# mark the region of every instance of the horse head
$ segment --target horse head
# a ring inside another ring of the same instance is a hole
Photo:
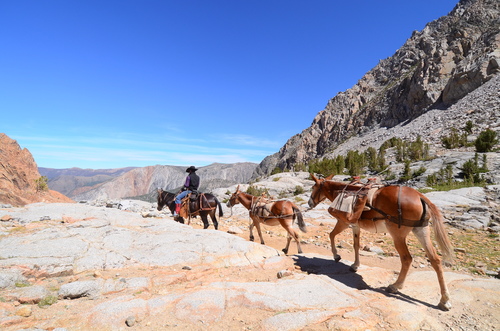
[[[161,188],[158,188],[157,191],[158,195],[157,200],[157,210],[160,211],[162,210],[165,204],[164,200],[162,195],[163,191]]]
[[[163,191],[163,190],[164,189],[158,188],[157,193],[158,191],[157,204],[157,210],[160,211],[164,208],[165,205],[167,205],[171,204],[175,197],[175,194],[171,193],[167,191]]]
[[[308,202],[309,208],[313,208],[327,198],[327,197],[324,192],[324,185],[325,181],[330,180],[333,178],[333,174],[325,178],[316,178],[312,172],[310,175],[311,178],[315,183],[312,188],[312,190],[310,198]]]
[[[239,195],[241,192],[239,189],[239,185],[238,185],[235,192],[232,194],[226,205],[226,206],[230,208],[237,204],[238,203],[240,203],[239,199]]]

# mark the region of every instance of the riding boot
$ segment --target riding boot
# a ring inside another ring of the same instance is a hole
[[[178,216],[180,212],[181,204],[177,204],[176,202],[176,205],[174,213],[174,217]]]

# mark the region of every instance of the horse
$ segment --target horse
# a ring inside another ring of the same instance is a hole
[[[292,238],[296,241],[298,253],[302,253],[298,234],[293,228],[293,223],[296,218],[300,231],[307,232],[306,226],[302,214],[297,206],[291,202],[286,200],[270,201],[261,197],[256,197],[247,193],[240,191],[238,186],[236,190],[232,195],[226,205],[231,208],[238,203],[240,203],[249,210],[249,215],[252,220],[249,227],[250,233],[250,241],[254,241],[253,228],[255,225],[260,238],[261,244],[265,244],[263,238],[260,223],[271,226],[281,225],[288,233],[286,246],[282,251],[287,255],[289,247]]]
[[[373,232],[387,232],[392,236],[395,247],[400,256],[401,268],[397,281],[386,288],[387,292],[394,293],[403,288],[412,260],[411,256],[406,243],[406,238],[409,233],[413,232],[423,247],[430,262],[437,275],[441,293],[441,297],[438,307],[442,310],[447,311],[451,309],[450,296],[445,282],[441,260],[434,247],[431,240],[429,221],[432,221],[436,240],[443,256],[444,261],[451,263],[453,255],[453,249],[445,230],[443,216],[437,207],[424,195],[410,187],[395,185],[388,185],[380,188],[375,192],[371,201],[366,203],[369,209],[362,212],[356,223],[348,223],[339,218],[333,230],[330,234],[331,248],[335,261],[340,261],[341,257],[337,253],[335,242],[335,237],[350,226],[353,230],[355,261],[351,268],[355,273],[360,265],[359,258],[359,240],[360,228]],[[311,209],[327,198],[332,201],[348,188],[352,190],[359,190],[359,186],[349,185],[345,183],[331,181],[332,176],[320,180],[311,173],[311,178],[315,183],[308,203]],[[334,215],[333,207],[329,207],[329,213]]]
[[[215,229],[218,230],[218,222],[216,216],[216,209],[219,208],[219,217],[223,217],[223,211],[220,203],[216,197],[209,193],[201,193],[194,201],[190,199],[188,208],[189,212],[188,217],[200,215],[204,225],[204,229],[209,228],[208,215],[210,215]],[[159,212],[167,205],[172,214],[175,212],[175,200],[176,194],[158,189],[157,208]],[[179,215],[174,219],[180,223],[184,223],[184,217]]]

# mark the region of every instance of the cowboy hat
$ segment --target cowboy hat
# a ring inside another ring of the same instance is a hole
[[[193,171],[194,172],[198,170],[198,169],[193,166],[190,166],[190,167],[186,169],[186,173],[187,172]]]

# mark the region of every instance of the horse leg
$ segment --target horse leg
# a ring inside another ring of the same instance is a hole
[[[356,225],[352,225],[353,239],[353,243],[355,255],[355,260],[353,264],[351,265],[350,270],[356,273],[360,265],[359,251],[360,249],[360,228],[358,224],[354,224]]]
[[[254,240],[253,230],[254,224],[252,219],[249,225],[249,231],[250,233],[249,240],[253,242]]]
[[[341,260],[341,256],[337,253],[337,251],[335,243],[335,237],[346,229],[348,228],[348,224],[344,222],[337,220],[337,222],[334,228],[331,232],[330,235],[331,249],[335,261],[338,262]]]
[[[257,229],[258,234],[260,238],[261,244],[265,245],[262,233],[260,224],[260,220],[257,217],[255,218],[252,217],[253,221],[253,223]]]
[[[408,234],[412,228],[404,226],[398,227],[398,225],[394,223],[387,221],[386,224],[388,231],[392,237],[394,242],[395,247],[400,256],[401,265],[401,269],[396,282],[388,286],[387,291],[390,293],[396,293],[404,287],[404,283],[410,267],[412,262],[412,257],[410,253],[406,242],[406,238]]]
[[[293,220],[287,220],[279,219],[280,223],[285,230],[286,230],[288,234],[287,239],[287,244],[284,250],[282,251],[286,254],[287,254],[289,246],[290,243],[292,238],[296,241],[297,245],[297,249],[299,254],[302,254],[302,250],[300,244],[299,236],[297,232],[293,229],[292,224]]]
[[[202,220],[204,225],[204,229],[207,229],[209,227],[208,216],[206,213],[200,213],[200,216]]]
[[[437,275],[440,288],[441,292],[441,299],[438,306],[441,310],[447,311],[451,309],[450,297],[446,283],[444,278],[444,274],[442,265],[441,260],[436,251],[432,243],[429,226],[413,228],[413,232],[416,236],[423,247],[431,263],[431,264]]]
[[[212,220],[212,222],[214,226],[215,230],[218,230],[218,222],[216,217],[216,213],[215,210],[213,210],[210,212],[210,216]]]
[[[281,250],[286,254],[288,253],[289,246],[292,239],[291,235],[288,232],[287,237],[287,243],[285,248]]]

